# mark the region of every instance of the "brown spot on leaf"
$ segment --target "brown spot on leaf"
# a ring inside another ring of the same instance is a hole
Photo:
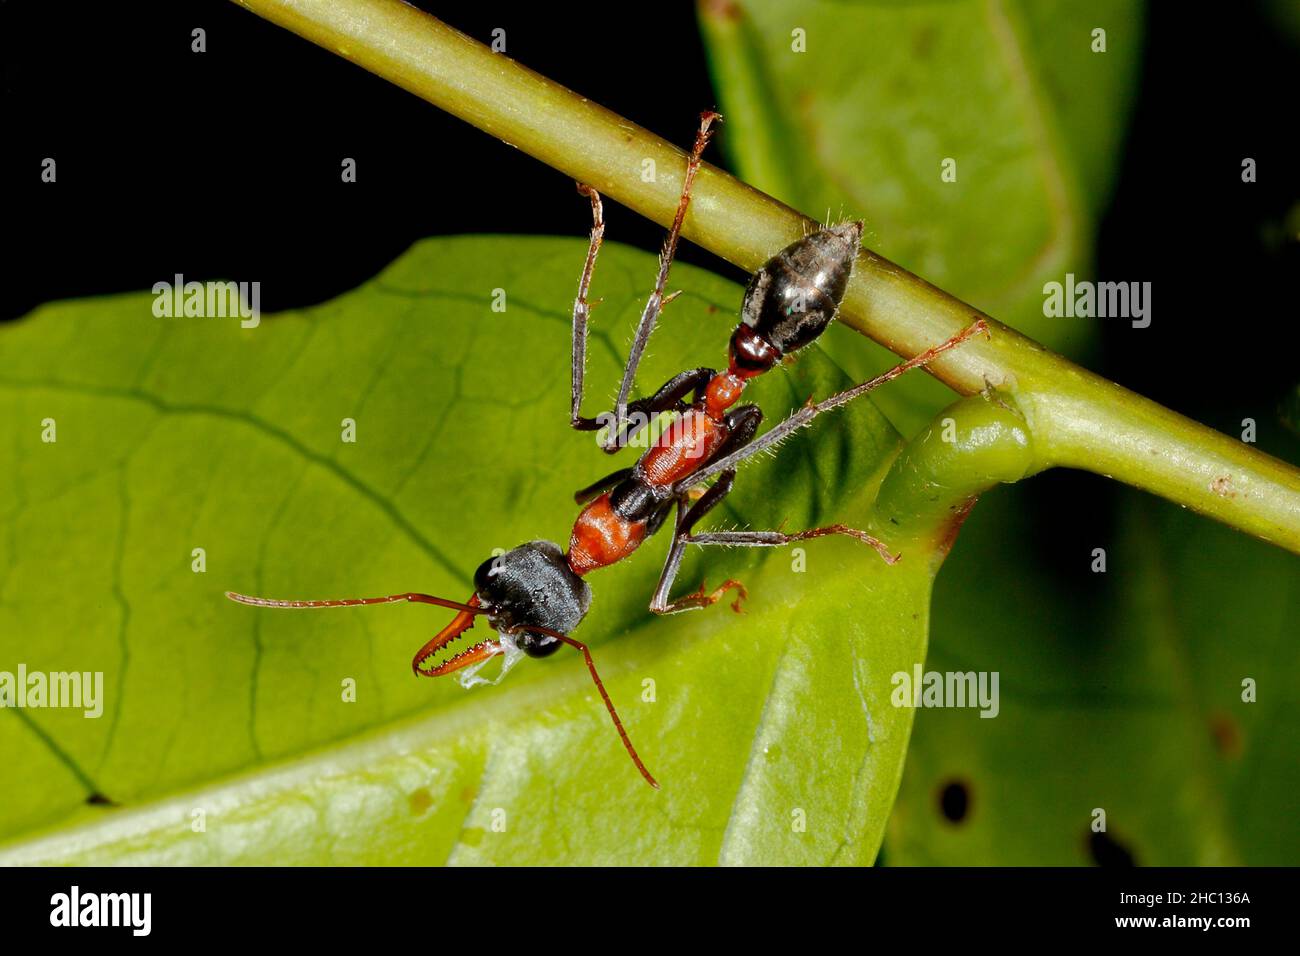
[[[917,31],[913,37],[913,54],[917,59],[924,60],[930,57],[934,48],[937,31],[933,25],[926,25]]]
[[[433,797],[427,789],[422,787],[417,789],[410,794],[409,802],[412,814],[418,816],[422,815],[432,807],[433,803]]]
[[[1239,757],[1243,749],[1242,734],[1239,726],[1231,717],[1219,711],[1210,716],[1210,730],[1217,750],[1224,758],[1233,759]]]
[[[946,557],[954,545],[963,524],[978,500],[978,496],[974,496],[952,507],[953,516],[937,544],[936,550],[941,559]]]

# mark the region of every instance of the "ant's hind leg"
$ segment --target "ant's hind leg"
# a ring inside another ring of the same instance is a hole
[[[620,427],[616,429],[612,428],[601,444],[601,449],[610,455],[631,443],[636,436],[647,427],[655,416],[667,411],[685,412],[686,406],[682,400],[691,392],[695,393],[697,400],[702,396],[707,385],[716,373],[713,369],[703,367],[681,372],[666,382],[654,395],[631,402],[628,406]],[[612,424],[614,417],[613,413],[607,413],[596,420],[607,420]]]

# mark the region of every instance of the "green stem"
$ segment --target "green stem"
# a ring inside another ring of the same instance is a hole
[[[685,156],[679,148],[397,0],[237,0],[242,6],[364,67],[660,223],[673,219]],[[1249,446],[1208,429],[1078,367],[992,319],[992,339],[968,343],[931,366],[931,373],[962,394],[973,394],[991,384],[1013,395],[1027,422],[1042,463],[1092,470],[1153,492],[1288,549],[1300,553],[1300,471]],[[867,251],[858,265],[842,309],[842,321],[899,354],[909,357],[948,337],[982,314],[878,255]],[[804,232],[814,221],[708,165],[698,176],[683,234],[696,243],[751,272]],[[648,182],[642,177],[645,160],[652,160],[658,173]]]
[[[923,544],[919,551],[930,555],[937,571],[977,497],[996,484],[1016,482],[1044,468],[1023,413],[1001,395],[963,397],[942,411],[917,435],[902,448],[885,475],[874,503],[872,529],[892,547],[909,554],[917,542]]]

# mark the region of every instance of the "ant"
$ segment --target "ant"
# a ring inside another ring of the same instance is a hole
[[[863,224],[859,221],[820,229],[787,246],[755,273],[744,294],[740,323],[731,336],[727,371],[702,367],[679,373],[646,398],[628,401],[641,358],[662,308],[674,297],[664,293],[697,172],[719,113],[704,112],[688,159],[678,207],[660,256],[657,281],[639,321],[613,411],[588,419],[581,415],[590,304],[587,297],[604,232],[602,201],[595,188],[580,183],[577,190],[590,200],[593,219],[588,251],[573,309],[570,425],[581,432],[608,429],[600,447],[614,454],[663,412],[675,415],[633,466],[617,470],[575,494],[575,503],[585,506],[575,522],[567,553],[552,541],[532,541],[482,563],[474,574],[474,593],[463,603],[419,593],[339,600],[274,600],[226,592],[231,600],[260,607],[329,608],[411,601],[457,610],[454,619],[416,653],[411,666],[417,675],[439,677],[516,649],[532,657],[547,657],[566,644],[580,651],[626,750],[646,782],[660,787],[639,757],[598,674],[588,646],[568,636],[586,616],[592,597],[585,575],[629,557],[676,512],[669,554],[648,609],[661,615],[708,607],[735,589],[735,611],[748,593],[739,581],[728,580],[712,591],[701,588],[670,602],[671,590],[687,545],[771,547],[828,535],[847,535],[870,545],[890,565],[898,560],[881,541],[861,530],[838,524],[792,533],[766,529],[693,533],[695,525],[731,492],[738,463],[777,444],[824,412],[845,404],[988,329],[982,319],[948,340],[866,382],[817,402],[810,400],[788,418],[756,439],[763,412],[754,404],[736,405],[748,382],[817,339],[835,318],[859,253]],[[472,627],[479,615],[499,634],[437,663],[436,654]],[[700,494],[695,493],[710,478],[717,478]]]

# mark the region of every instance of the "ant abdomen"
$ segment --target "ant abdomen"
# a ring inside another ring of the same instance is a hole
[[[853,222],[817,231],[795,242],[780,252],[753,276],[745,294],[741,315],[744,324],[733,337],[733,351],[742,367],[746,362],[771,366],[778,359],[808,344],[820,336],[836,315],[859,251],[863,223]],[[771,345],[777,355],[764,355],[763,344]]]

